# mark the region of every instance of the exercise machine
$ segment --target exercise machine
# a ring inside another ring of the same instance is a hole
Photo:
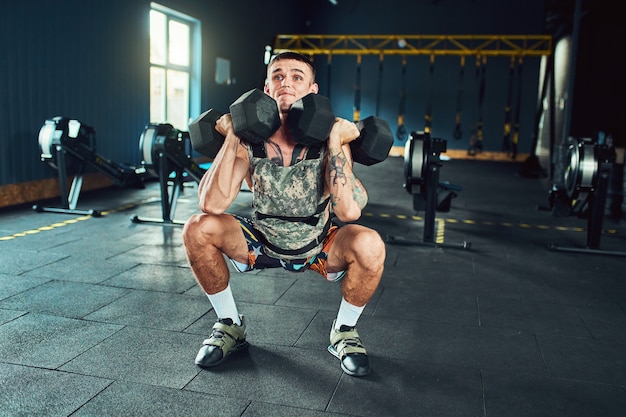
[[[413,196],[413,210],[425,212],[423,236],[421,241],[403,239],[391,236],[386,237],[387,243],[412,246],[419,245],[467,249],[471,248],[471,243],[464,241],[459,244],[447,244],[435,241],[435,221],[436,211],[449,212],[452,198],[457,197],[457,192],[461,191],[462,187],[445,182],[439,182],[439,173],[442,166],[441,153],[445,153],[447,149],[447,141],[443,139],[431,138],[429,134],[424,132],[411,132],[409,139],[405,145],[404,164],[405,190]]]
[[[600,245],[607,196],[613,163],[615,162],[615,148],[589,138],[569,138],[566,161],[568,164],[563,171],[563,185],[551,187],[549,199],[554,216],[563,216],[576,215],[587,220],[587,238],[585,247],[566,247],[552,242],[549,247],[551,251],[555,251],[622,256],[626,256],[626,252],[601,250]]]
[[[139,146],[142,157],[142,165],[146,171],[159,179],[161,198],[161,218],[143,217],[134,214],[130,219],[134,223],[169,225],[181,226],[184,222],[175,220],[174,217],[180,192],[187,183],[194,181],[199,182],[206,170],[192,160],[191,155],[191,144],[188,132],[176,129],[170,124],[150,124],[145,127],[140,137]]]
[[[93,127],[86,125],[75,119],[58,116],[45,121],[39,133],[38,138],[41,160],[57,171],[59,182],[61,198],[61,207],[47,207],[34,204],[33,209],[38,212],[52,212],[69,214],[90,215],[97,217],[102,214],[97,210],[78,210],[77,206],[86,167],[92,167],[109,178],[118,186],[127,187],[144,188],[143,179],[145,169],[121,163],[116,163],[96,152],[96,133]],[[68,180],[69,176],[73,176],[72,184],[68,191]]]

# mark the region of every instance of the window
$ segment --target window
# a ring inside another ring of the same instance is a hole
[[[150,14],[150,122],[155,123],[171,123],[176,129],[187,130],[191,115],[199,115],[200,103],[200,64],[201,60],[200,51],[200,21],[152,2]]]

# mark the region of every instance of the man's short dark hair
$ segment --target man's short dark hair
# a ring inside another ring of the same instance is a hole
[[[296,52],[290,51],[286,51],[275,55],[272,57],[268,65],[268,68],[273,65],[277,61],[284,59],[290,59],[295,60],[306,63],[310,68],[312,72],[313,78],[313,82],[315,81],[315,77],[316,73],[315,67],[311,59],[306,56]]]

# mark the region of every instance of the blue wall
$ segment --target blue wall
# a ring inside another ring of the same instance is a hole
[[[75,118],[96,128],[98,152],[115,161],[139,164],[138,137],[149,120],[149,0],[0,0],[0,127],[0,186],[57,176],[40,161],[37,135],[45,119],[60,115]],[[324,0],[162,0],[161,4],[199,19],[202,23],[202,109],[214,107],[225,111],[233,100],[250,88],[261,87],[264,80],[263,50],[280,33],[463,34],[537,34],[543,31],[543,0],[531,0],[515,3],[492,0],[394,1],[360,0],[340,0],[337,7]],[[458,82],[458,57],[437,57],[434,86],[429,85],[427,57],[409,58],[408,80],[407,127],[412,130],[422,130],[427,95],[432,87],[436,93],[433,108],[433,134],[449,139],[453,128]],[[488,64],[485,134],[486,149],[501,150],[508,58],[492,58]],[[352,118],[355,73],[354,56],[333,59],[331,95],[337,114]],[[400,61],[398,57],[385,60],[381,116],[387,119],[395,132],[400,84]],[[537,61],[529,60],[524,67],[524,97],[520,151],[527,153],[537,92]],[[364,57],[362,115],[374,113],[378,65],[378,57]],[[220,56],[231,60],[232,75],[238,83],[228,86],[214,84],[215,58]],[[464,117],[470,118],[473,100],[472,95],[473,71],[466,72]],[[325,57],[320,57],[319,79],[322,93],[326,92]],[[467,135],[460,141],[448,140],[449,147],[466,148]]]
[[[144,84],[148,51],[145,46],[148,41],[147,26],[146,5],[138,2],[107,2],[111,7],[97,7],[105,2],[67,1],[27,1],[15,2],[2,0],[0,11],[0,121],[3,131],[0,141],[3,151],[0,168],[0,184],[16,183],[51,176],[52,172],[39,161],[38,132],[45,119],[60,115],[76,118],[96,128],[98,147],[115,159],[126,160],[137,156],[137,139],[141,126],[147,120],[149,100],[145,89],[140,88]]]

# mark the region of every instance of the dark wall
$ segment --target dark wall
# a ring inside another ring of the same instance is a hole
[[[389,0],[385,1],[365,0],[338,0],[336,6],[325,0],[302,0],[309,11],[309,17],[304,22],[310,33],[348,33],[369,34],[392,33],[435,34],[522,34],[541,33],[543,26],[543,0],[506,1],[498,0]]]
[[[76,118],[97,129],[97,151],[115,161],[139,164],[138,137],[149,120],[149,0],[0,0],[0,126],[4,127],[0,140],[0,185],[31,181],[57,175],[40,162],[37,135],[45,119],[60,115]],[[161,4],[199,19],[202,23],[202,109],[213,107],[226,111],[229,103],[249,88],[262,87],[265,71],[263,61],[264,46],[271,43],[278,33],[464,34],[523,34],[542,33],[543,0],[528,0],[515,5],[495,0],[427,0],[415,1],[339,0],[336,7],[325,0],[162,0]],[[421,131],[428,93],[434,91],[433,114],[433,134],[449,139],[453,127],[459,76],[458,57],[437,58],[434,83],[429,83],[427,57],[416,57],[409,61],[408,77],[407,128]],[[508,58],[489,59],[485,108],[485,143],[488,150],[501,150]],[[329,88],[337,114],[348,118],[352,116],[355,71],[354,57],[333,60],[332,86],[325,85],[325,66],[321,65],[319,78],[322,94]],[[389,120],[395,132],[400,81],[399,59],[385,59],[381,116]],[[528,142],[537,94],[537,60],[529,60],[524,67],[524,106],[522,112],[521,140]],[[373,114],[378,73],[378,58],[368,56],[363,62],[363,115]],[[214,81],[215,60],[217,56],[229,59],[235,84],[228,86],[216,85]],[[475,109],[473,71],[465,73],[464,117],[469,119]],[[467,133],[460,142],[449,140],[449,147],[467,148]],[[520,151],[527,151],[521,142]]]
[[[588,3],[580,20],[580,38],[575,77],[573,103],[573,112],[571,132],[572,136],[589,137],[597,137],[598,130],[613,135],[616,145],[622,147],[626,146],[626,129],[624,121],[626,110],[626,61],[622,55],[622,46],[626,36],[626,0],[602,0]]]

